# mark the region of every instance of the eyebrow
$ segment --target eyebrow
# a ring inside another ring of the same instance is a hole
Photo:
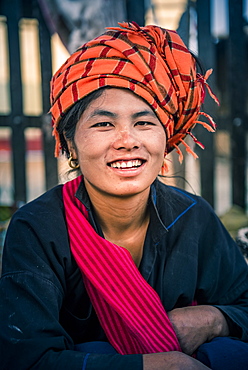
[[[108,117],[115,118],[118,116],[117,114],[109,111],[100,109],[96,109],[90,116],[92,118],[98,116],[104,116]],[[143,110],[145,111],[140,111],[133,114],[132,113],[132,118],[137,118],[145,116],[149,116],[157,118],[155,113],[153,111],[147,110]]]
[[[145,111],[141,111],[133,114],[132,117],[134,118],[138,118],[144,116],[149,116],[157,118],[156,114],[152,111],[148,110],[143,110]]]

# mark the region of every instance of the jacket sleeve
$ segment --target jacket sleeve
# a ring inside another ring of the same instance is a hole
[[[248,267],[245,260],[236,244],[212,210],[204,215],[204,218],[205,230],[202,234],[199,244],[201,245],[199,257],[199,282],[198,289],[200,303],[206,301],[218,308],[222,311],[226,318],[230,328],[230,336],[237,336],[244,341],[248,341]]]
[[[38,214],[25,206],[15,214],[10,224],[6,237],[3,255],[3,272],[0,282],[0,348],[1,368],[14,370],[31,369],[103,369],[142,369],[142,355],[123,356],[118,354],[114,355],[97,355],[82,353],[74,350],[74,344],[72,339],[59,322],[61,308],[65,294],[66,284],[65,263],[59,253],[59,248],[55,247],[55,233],[57,237],[57,242],[62,248],[63,240],[67,235],[65,227],[60,220],[56,223],[56,213],[51,223],[46,221],[52,217],[45,211]]]

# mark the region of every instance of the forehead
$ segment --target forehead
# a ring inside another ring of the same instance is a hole
[[[103,92],[100,96],[89,103],[83,115],[85,117],[97,115],[124,115],[132,115],[139,114],[152,116],[156,118],[156,116],[153,110],[148,103],[138,96],[131,91],[125,89],[115,88],[111,88],[103,91]]]

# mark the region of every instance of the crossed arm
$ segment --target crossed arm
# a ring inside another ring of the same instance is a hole
[[[171,321],[180,343],[183,353],[177,352],[172,352],[147,355],[143,355],[143,360],[144,370],[186,370],[190,369],[195,370],[203,370],[208,368],[191,356],[200,345],[211,340],[216,337],[229,335],[228,325],[224,316],[218,308],[211,306],[204,305],[202,306],[193,306],[175,309],[169,312],[168,315]]]
[[[207,305],[200,306],[193,306],[175,309],[169,312],[168,314],[178,338],[183,352],[191,356],[200,345],[211,340],[216,337],[222,337],[230,335],[228,325],[224,316],[220,310],[213,306]]]

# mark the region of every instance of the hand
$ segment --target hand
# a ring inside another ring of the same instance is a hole
[[[143,370],[205,370],[209,369],[205,365],[191,357],[181,352],[168,352],[164,353],[147,354],[143,355]]]
[[[221,336],[229,336],[229,331],[228,326],[225,318],[221,311],[215,307],[205,305],[201,306],[192,306],[175,309],[167,313],[170,319],[176,333],[183,352],[191,356],[200,345],[211,340],[216,337]]]

